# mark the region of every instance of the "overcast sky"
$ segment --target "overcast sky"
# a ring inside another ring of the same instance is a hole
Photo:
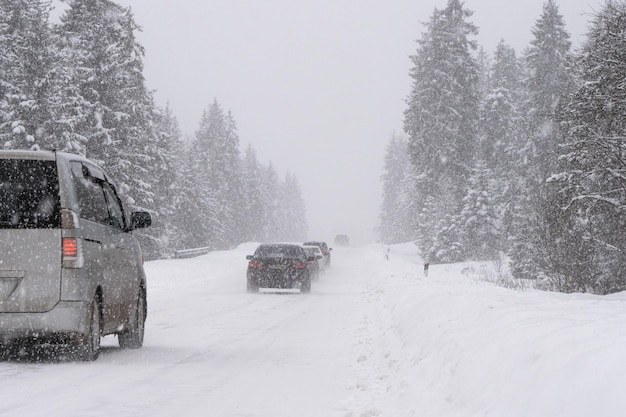
[[[299,178],[307,208],[310,237],[332,241],[336,234],[348,234],[357,244],[375,239],[382,193],[381,178],[385,148],[393,132],[401,133],[404,108],[411,82],[408,74],[416,45],[435,7],[445,8],[447,0],[116,0],[119,5],[132,7],[136,22],[143,28],[137,37],[146,50],[144,74],[149,88],[154,90],[159,106],[169,102],[185,133],[191,136],[197,129],[202,112],[216,98],[225,110],[231,110],[238,124],[242,152],[250,142],[256,150],[261,163],[267,164],[271,160],[282,177],[288,170]],[[531,29],[542,12],[543,0],[465,0],[465,7],[474,11],[471,21],[479,27],[478,43],[491,52],[502,38],[520,54],[531,40]],[[578,46],[584,37],[590,16],[602,3],[597,0],[556,0],[574,45]]]

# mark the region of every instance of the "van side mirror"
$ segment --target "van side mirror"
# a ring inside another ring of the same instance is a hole
[[[150,213],[146,212],[132,212],[131,217],[131,228],[132,230],[144,228],[151,226],[152,222]]]

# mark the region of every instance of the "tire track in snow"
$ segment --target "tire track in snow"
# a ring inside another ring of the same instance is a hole
[[[340,403],[340,407],[343,411],[343,417],[401,417],[406,410],[399,410],[396,399],[404,389],[405,385],[401,370],[401,344],[392,322],[390,313],[384,303],[384,297],[388,280],[395,280],[394,271],[395,263],[387,259],[375,246],[368,251],[368,257],[362,260],[363,264],[370,263],[369,272],[364,275],[364,288],[360,294],[359,302],[360,320],[354,334],[354,348],[353,369],[356,379],[348,388],[350,395]],[[385,276],[376,275],[379,270],[386,270]]]

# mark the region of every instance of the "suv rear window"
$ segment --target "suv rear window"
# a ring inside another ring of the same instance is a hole
[[[7,159],[0,159],[0,229],[24,229],[61,228],[60,202],[56,161]]]
[[[303,249],[296,246],[288,245],[264,245],[258,247],[256,251],[254,256],[258,258],[282,258],[286,257],[293,258],[301,257],[303,254]]]

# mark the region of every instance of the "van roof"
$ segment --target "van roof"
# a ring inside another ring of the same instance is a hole
[[[74,160],[89,161],[80,155],[63,152],[59,152],[46,150],[0,150],[0,158],[13,159],[22,159],[45,160],[54,160],[58,157],[68,160]]]

